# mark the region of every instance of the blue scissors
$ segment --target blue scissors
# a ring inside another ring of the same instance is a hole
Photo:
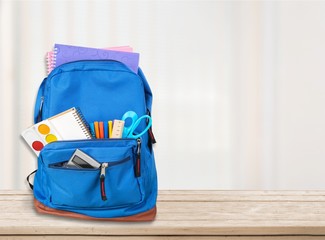
[[[131,122],[130,126],[124,126],[124,128],[122,136],[124,138],[134,138],[136,139],[143,135],[146,131],[148,131],[152,124],[152,118],[148,115],[144,115],[139,118],[137,114],[133,111],[128,111],[122,116],[122,120],[125,121],[127,120],[125,119],[131,118],[132,122]],[[137,134],[135,134],[135,131],[143,119],[147,119],[148,120],[146,128],[141,132]]]

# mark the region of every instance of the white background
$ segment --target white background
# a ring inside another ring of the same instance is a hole
[[[0,189],[26,189],[25,176],[36,167],[36,158],[19,136],[21,131],[31,125],[36,92],[45,74],[44,55],[57,43],[103,48],[104,47],[130,45],[140,54],[140,63],[154,94],[153,114],[155,134],[158,142],[155,147],[160,189],[324,189],[325,183],[325,114],[324,110],[325,94],[325,69],[324,65],[325,47],[325,2],[305,1],[179,1],[11,1],[1,0],[0,5],[0,154]]]

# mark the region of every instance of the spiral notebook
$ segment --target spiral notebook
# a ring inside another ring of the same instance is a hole
[[[51,70],[52,71],[56,64],[56,55],[54,50],[46,53],[46,60],[47,74],[50,74]],[[133,48],[129,46],[117,46],[115,47],[111,47],[103,48],[103,50],[110,50],[124,52],[133,52]]]
[[[139,53],[131,52],[133,48],[127,47],[118,47],[110,49],[104,49],[92,48],[76,46],[59,44],[55,44],[53,52],[47,53],[47,64],[48,72],[52,71],[52,69],[65,63],[76,61],[85,60],[113,60],[118,61],[123,63],[133,71],[133,72],[137,73],[138,69],[139,61]],[[125,51],[121,51],[122,48]]]
[[[32,126],[21,133],[22,136],[28,144],[36,154],[38,156],[40,152],[46,144],[56,141],[61,140],[68,140],[91,139],[92,137],[88,125],[79,109],[74,107],[45,120],[42,121]]]

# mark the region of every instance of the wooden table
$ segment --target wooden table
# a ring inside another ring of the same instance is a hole
[[[325,239],[325,191],[160,191],[157,205],[158,213],[155,221],[148,223],[123,223],[77,220],[39,214],[35,212],[32,203],[32,194],[28,191],[0,191],[0,239],[70,239],[75,240],[94,239],[98,240],[105,239],[219,239],[235,240],[262,239],[274,240],[293,239],[297,240],[308,239]]]

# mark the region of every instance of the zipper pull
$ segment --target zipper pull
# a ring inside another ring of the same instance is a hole
[[[135,171],[135,175],[136,177],[140,177],[141,175],[140,163],[141,161],[141,140],[139,137],[137,140],[137,153],[136,160]]]
[[[106,202],[107,198],[105,190],[105,184],[106,170],[107,166],[108,168],[108,163],[102,163],[101,166],[100,179],[100,183],[101,197],[104,202],[105,200]]]
[[[152,144],[155,144],[156,142],[156,140],[153,133],[152,128],[151,126],[148,130],[149,136],[150,139]]]

